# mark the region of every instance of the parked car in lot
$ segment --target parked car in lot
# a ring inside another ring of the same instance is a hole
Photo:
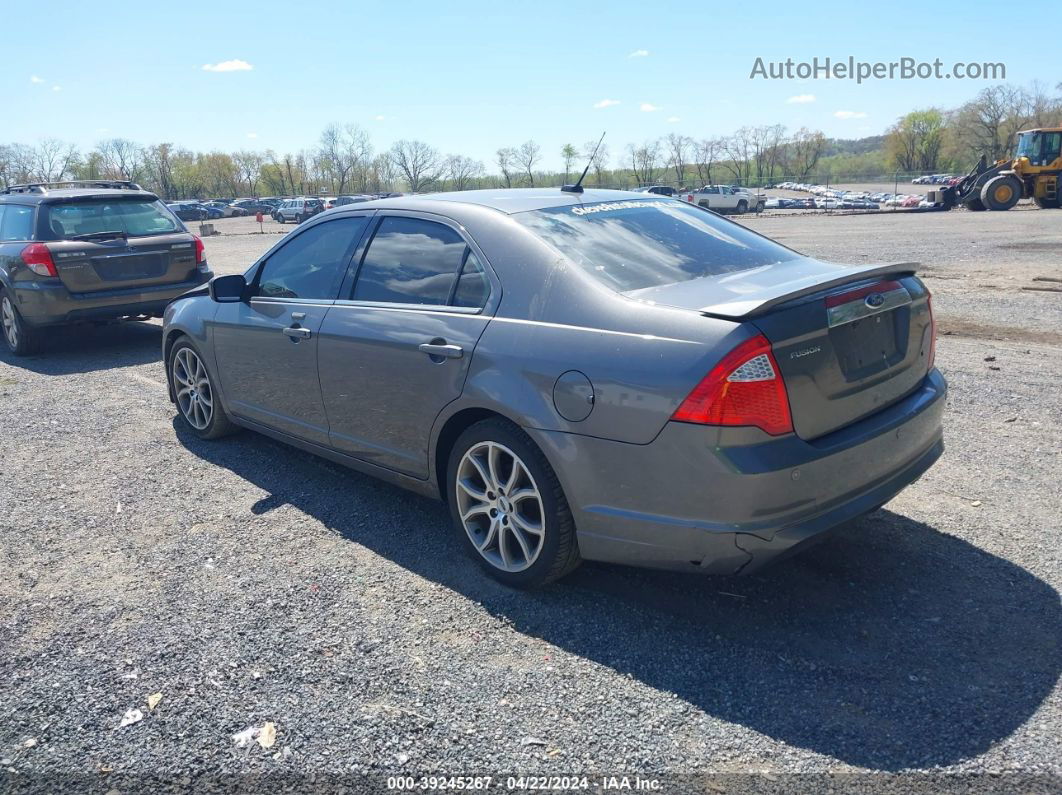
[[[342,206],[364,202],[373,200],[378,197],[366,194],[361,194],[357,195],[345,195],[337,197],[334,202],[334,206]]]
[[[634,192],[643,193],[647,193],[666,196],[673,197],[679,194],[679,191],[672,186],[655,185],[653,186],[647,186],[634,189]]]
[[[207,213],[207,220],[215,220],[226,216],[224,211],[218,207],[208,203],[197,202],[195,205]]]
[[[690,203],[721,213],[730,213],[743,214],[749,211],[759,212],[763,209],[766,202],[766,196],[753,194],[746,188],[734,186],[721,185],[711,185],[703,187],[697,191],[685,194],[680,194],[680,198]]]
[[[242,199],[233,203],[233,206],[243,211],[249,215],[254,215],[261,211],[265,215],[271,215],[277,205],[262,200],[252,199]]]
[[[175,297],[206,282],[212,274],[206,261],[203,245],[155,195],[129,182],[90,181],[17,185],[0,190],[0,316],[6,348],[17,356],[37,352],[51,327],[73,323],[131,317],[160,317],[166,304]]]
[[[227,203],[220,201],[213,201],[205,203],[207,207],[212,208],[221,213],[221,217],[233,217],[244,216],[248,214],[246,210],[241,207],[237,207],[231,203]]]
[[[202,221],[207,220],[209,214],[205,208],[194,202],[181,201],[183,202],[171,202],[166,205],[181,221]]]
[[[584,559],[721,574],[748,573],[883,504],[924,472],[941,455],[945,382],[934,366],[934,328],[928,292],[909,264],[840,266],[806,258],[726,219],[681,201],[622,191],[528,190],[454,192],[356,204],[313,218],[278,242],[242,275],[224,276],[170,305],[164,318],[163,353],[170,393],[186,429],[208,440],[245,426],[447,503],[458,539],[487,572],[510,585],[531,586],[561,577]]]
[[[285,201],[274,210],[274,218],[281,223],[292,221],[299,224],[324,211],[324,206],[321,199],[313,198],[298,198]]]

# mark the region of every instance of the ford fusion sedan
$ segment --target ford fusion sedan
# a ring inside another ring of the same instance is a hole
[[[929,293],[910,264],[839,266],[812,260],[695,205],[645,193],[594,190],[524,189],[401,197],[342,206],[305,222],[241,275],[216,277],[207,288],[171,304],[164,320],[164,358],[170,394],[188,428],[205,439],[247,427],[447,503],[457,538],[489,574],[510,585],[531,586],[560,578],[583,559],[718,574],[749,573],[822,537],[827,531],[882,506],[941,456],[945,381],[934,365],[934,328]]]

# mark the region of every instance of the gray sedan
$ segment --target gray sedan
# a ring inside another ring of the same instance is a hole
[[[464,192],[387,199],[340,207],[316,217],[280,241],[243,275],[225,276],[171,304],[165,314],[164,357],[171,396],[191,430],[208,439],[246,427],[447,503],[460,541],[489,574],[510,585],[531,586],[562,577],[584,559],[719,574],[747,573],[882,505],[927,470],[941,454],[945,382],[934,366],[934,328],[929,293],[910,264],[842,266],[808,259],[709,211],[669,198],[617,191],[532,189]]]

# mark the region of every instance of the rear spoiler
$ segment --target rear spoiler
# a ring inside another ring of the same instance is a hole
[[[748,272],[735,274],[719,280],[718,285],[730,287],[734,298],[700,307],[699,311],[708,316],[729,320],[745,320],[765,314],[780,305],[839,286],[888,277],[898,277],[914,275],[919,264],[914,262],[879,265],[849,266],[841,268],[827,276],[820,271],[806,274],[792,280],[778,282],[774,284],[757,284],[754,277],[750,278]],[[731,279],[743,279],[732,285],[725,284]]]

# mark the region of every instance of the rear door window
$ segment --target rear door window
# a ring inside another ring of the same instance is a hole
[[[0,240],[7,241],[20,241],[33,239],[33,228],[34,208],[30,206],[14,204],[0,205]]]
[[[363,216],[338,219],[310,227],[287,242],[266,260],[258,275],[258,295],[265,298],[334,300],[354,248],[366,228],[369,218]]]
[[[59,239],[67,239],[106,232],[121,232],[130,237],[148,236],[166,234],[183,230],[163,204],[158,201],[135,199],[98,200],[94,199],[66,203],[46,204],[46,222],[51,232]]]
[[[417,218],[390,216],[383,218],[369,246],[358,274],[353,295],[354,300],[395,303],[446,305],[449,301],[456,276],[464,264],[467,246],[462,236],[449,226]]]

